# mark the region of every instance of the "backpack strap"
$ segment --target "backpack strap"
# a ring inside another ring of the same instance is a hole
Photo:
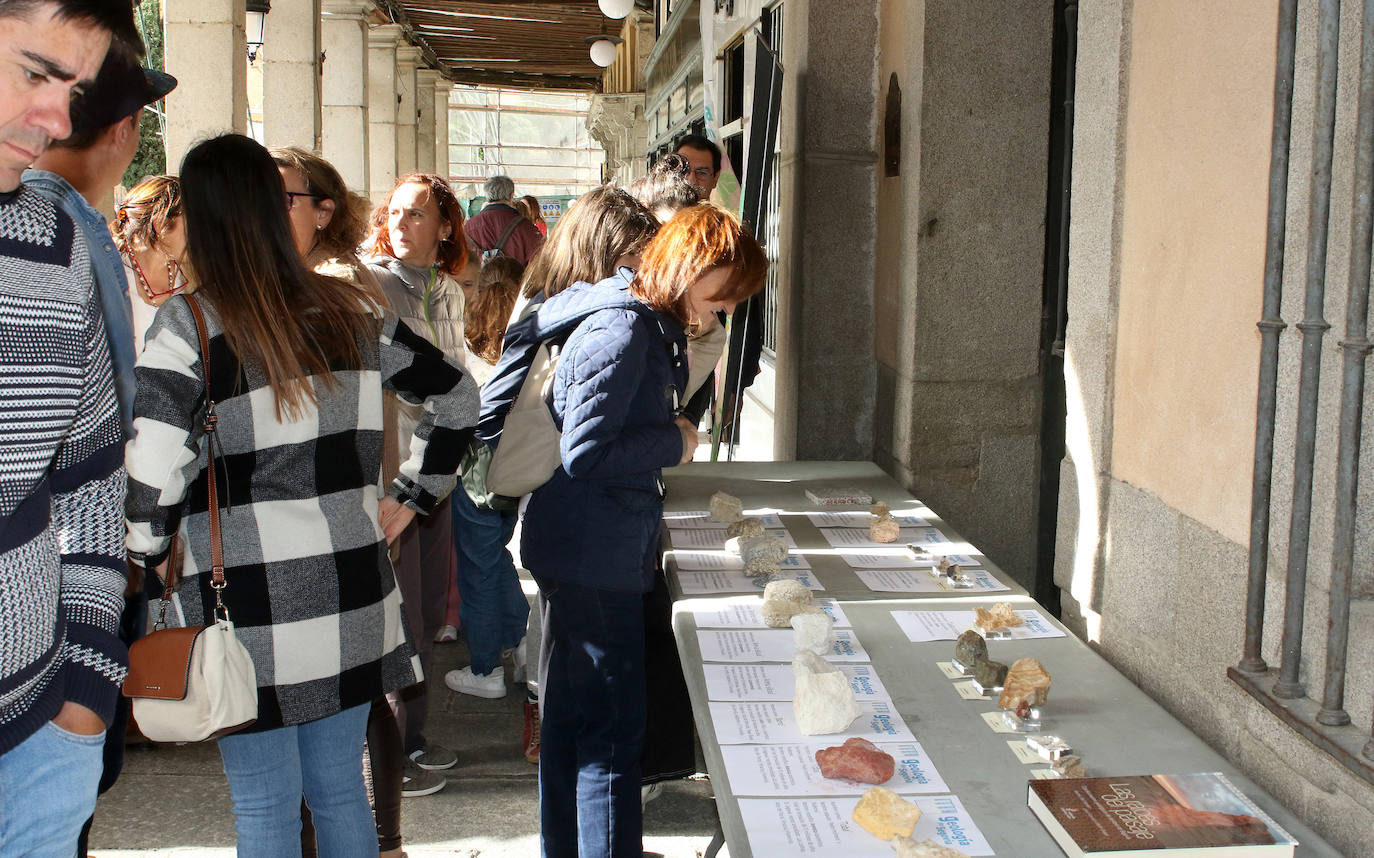
[[[523,219],[517,211],[514,216],[509,220],[504,230],[501,234],[494,248],[489,249],[484,255],[501,255],[505,244]]]

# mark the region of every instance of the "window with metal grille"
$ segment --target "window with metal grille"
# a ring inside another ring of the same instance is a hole
[[[1374,183],[1374,39],[1364,27],[1356,131],[1345,332],[1339,343],[1343,355],[1329,582],[1308,579],[1309,556],[1320,550],[1311,541],[1323,335],[1330,326],[1324,316],[1332,169],[1336,145],[1336,113],[1341,9],[1335,0],[1322,0],[1318,11],[1317,82],[1313,119],[1303,319],[1298,324],[1301,353],[1297,395],[1286,568],[1272,577],[1283,585],[1278,675],[1262,657],[1269,569],[1271,511],[1280,337],[1286,325],[1281,317],[1298,0],[1281,0],[1277,53],[1263,306],[1252,501],[1251,534],[1244,648],[1240,664],[1227,670],[1230,678],[1288,725],[1355,774],[1374,784],[1374,739],[1352,726],[1345,693],[1348,669],[1369,670],[1368,649],[1348,658],[1363,410],[1365,364],[1371,349],[1367,328],[1371,265],[1371,187]],[[1320,702],[1303,675],[1305,643],[1325,645],[1309,648],[1307,664],[1323,663]],[[1326,601],[1326,634],[1303,625],[1308,611],[1321,616],[1321,601]]]

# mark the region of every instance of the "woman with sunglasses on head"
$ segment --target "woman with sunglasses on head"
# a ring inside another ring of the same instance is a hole
[[[296,147],[271,148],[270,152],[284,184],[288,202],[288,217],[296,246],[310,269],[352,285],[381,307],[386,302],[372,272],[356,257],[355,249],[366,234],[367,201],[350,191],[336,169],[322,157]],[[402,855],[401,812],[404,755],[396,718],[384,695],[372,701],[367,720],[365,776],[376,825],[380,858],[398,858]],[[383,458],[381,492],[400,469],[397,448],[397,400],[388,392],[383,399]],[[302,805],[302,855],[313,858],[319,853],[309,809]]]
[[[160,563],[178,533],[188,549],[179,602],[188,624],[212,624],[220,595],[256,670],[258,718],[250,728],[218,739],[234,805],[239,856],[299,856],[301,800],[308,802],[323,856],[353,858],[378,855],[377,834],[362,780],[362,750],[369,705],[375,698],[416,682],[415,646],[408,638],[386,546],[419,511],[426,512],[449,491],[478,406],[475,384],[455,363],[351,285],[307,269],[292,238],[282,180],[269,153],[249,137],[226,135],[197,144],[185,157],[180,169],[188,256],[200,284],[195,296],[171,298],[160,307],[137,367],[136,435],[126,448],[129,559],[147,568]],[[426,408],[399,475],[379,502],[375,488],[382,461],[382,389]],[[225,587],[211,589],[208,505],[220,506]],[[202,354],[191,300],[202,309],[210,344]],[[206,471],[212,465],[222,477],[219,498],[206,498]],[[207,397],[215,402],[214,450],[205,430]]]
[[[386,221],[376,224],[369,239],[372,254],[365,262],[378,280],[393,311],[417,333],[427,338],[457,365],[466,367],[463,291],[458,281],[469,257],[461,206],[446,181],[434,174],[415,173],[399,178],[385,207]],[[450,506],[446,499],[409,527],[400,540],[396,569],[408,620],[417,639],[424,674],[429,677],[435,637],[444,624],[448,590],[456,562]],[[429,699],[427,681],[390,697],[398,721],[407,758],[403,796],[419,796],[442,790],[446,780],[435,772],[456,766],[455,752],[428,740],[424,734]],[[398,438],[407,439],[421,412],[414,405],[401,406]]]
[[[537,311],[539,332],[555,335],[572,325],[554,374],[551,409],[560,432],[560,466],[547,483],[532,492],[523,521],[521,553],[545,600],[540,771],[541,842],[544,858],[638,858],[642,853],[640,759],[646,708],[643,594],[651,590],[663,505],[662,469],[690,461],[697,445],[696,427],[679,418],[680,394],[687,383],[686,334],[711,313],[729,309],[762,288],[767,263],[758,245],[733,216],[716,206],[698,205],[683,211],[656,233],[635,273],[624,267],[600,283],[578,283],[548,299]]]
[[[180,185],[177,177],[158,175],[146,177],[128,191],[123,202],[116,207],[116,217],[111,229],[114,241],[124,260],[132,311],[136,354],[143,349],[144,333],[152,322],[156,309],[170,297],[183,291],[195,291],[183,263],[185,252],[185,233],[182,218]]]

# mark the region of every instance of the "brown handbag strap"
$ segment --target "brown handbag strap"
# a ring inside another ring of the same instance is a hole
[[[217,440],[217,417],[215,403],[211,396],[209,383],[210,365],[209,337],[203,314],[194,295],[182,293],[192,312],[197,331],[201,355],[206,413],[203,427],[206,435],[208,464],[207,475],[209,501],[208,506],[211,558],[211,586],[218,591],[225,586],[224,567],[216,473],[215,445]]]

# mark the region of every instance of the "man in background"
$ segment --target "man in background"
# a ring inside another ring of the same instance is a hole
[[[543,238],[533,223],[522,216],[514,205],[514,183],[508,176],[496,175],[487,180],[483,188],[488,201],[480,212],[469,219],[464,226],[465,233],[474,246],[484,253],[494,251],[515,259],[525,267],[542,244]]]

